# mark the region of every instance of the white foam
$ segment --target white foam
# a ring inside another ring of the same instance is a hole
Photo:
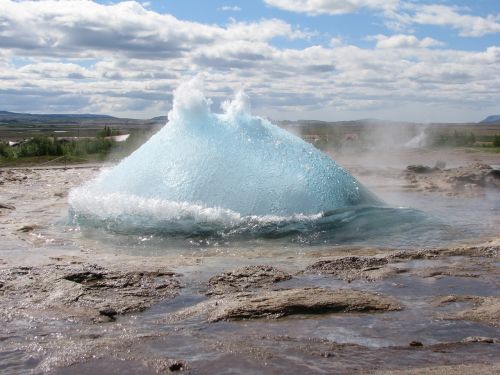
[[[247,220],[263,222],[277,222],[285,219],[306,220],[317,218],[322,212],[352,205],[374,202],[374,198],[367,194],[355,179],[328,157],[301,139],[275,126],[268,121],[251,115],[249,97],[243,92],[238,92],[233,100],[222,103],[223,114],[211,113],[211,101],[203,95],[201,78],[196,78],[175,89],[172,110],[168,113],[169,123],[140,148],[112,169],[104,172],[96,179],[70,192],[69,200],[74,213],[105,220],[113,220],[138,217],[164,223],[184,219],[197,222],[220,222],[232,226]]]

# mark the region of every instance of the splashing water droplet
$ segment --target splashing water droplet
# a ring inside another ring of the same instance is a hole
[[[218,221],[231,225],[250,217],[284,217],[302,215],[314,215],[352,205],[372,205],[381,203],[346,171],[311,145],[262,118],[250,115],[249,97],[240,91],[233,101],[223,102],[223,113],[217,114],[210,111],[211,101],[204,96],[196,79],[179,86],[174,93],[173,109],[169,112],[169,123],[140,148],[113,168],[104,172],[96,179],[72,191],[69,197],[71,210],[76,216],[95,217],[101,220],[153,225],[164,225],[176,222],[180,226],[181,219],[188,218],[191,223]]]

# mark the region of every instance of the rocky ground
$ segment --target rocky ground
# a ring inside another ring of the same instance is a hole
[[[405,178],[408,182],[405,188],[419,192],[439,192],[451,196],[465,196],[469,197],[480,196],[484,194],[484,190],[489,188],[496,189],[500,188],[500,169],[495,169],[486,164],[476,163],[454,168],[445,169],[445,165],[432,167],[421,165],[411,165],[406,168]]]
[[[291,251],[285,256],[260,255],[214,250],[203,252],[142,254],[138,244],[135,254],[121,250],[128,246],[101,238],[95,239],[59,222],[67,210],[66,196],[69,189],[96,175],[98,169],[93,168],[32,170],[0,170],[0,368],[4,374],[33,373],[74,374],[106,373],[113,374],[150,374],[180,372],[197,374],[242,373],[301,373],[358,374],[449,374],[498,372],[500,355],[499,238],[478,239],[478,243],[413,249],[395,249],[378,247],[330,246],[307,252]],[[478,196],[486,189],[499,187],[496,169],[476,164],[460,168],[413,168],[387,171],[387,179],[400,179],[402,188],[417,194],[424,192],[463,197]]]
[[[166,270],[127,270],[117,267],[110,269],[94,264],[80,264],[49,264],[37,267],[22,266],[4,269],[0,270],[0,288],[3,306],[8,307],[0,312],[0,318],[6,321],[11,321],[20,316],[31,316],[40,314],[52,319],[83,319],[95,322],[115,320],[117,315],[145,310],[157,302],[167,300],[176,296],[180,287],[179,281],[175,278],[173,272]]]

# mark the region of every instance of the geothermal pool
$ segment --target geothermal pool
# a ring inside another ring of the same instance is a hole
[[[1,193],[2,200],[15,203],[17,209],[2,213],[0,232],[2,239],[0,278],[2,282],[2,316],[0,366],[5,374],[27,372],[61,374],[89,374],[100,372],[113,374],[156,373],[162,361],[181,361],[191,368],[186,373],[276,373],[292,367],[312,373],[361,373],[443,365],[492,364],[500,353],[497,344],[462,341],[475,336],[500,338],[499,329],[484,322],[454,317],[473,305],[467,300],[443,304],[438,301],[450,295],[498,298],[498,257],[494,257],[495,244],[481,245],[497,236],[499,193],[492,191],[477,198],[447,197],[437,193],[423,194],[405,191],[397,179],[379,172],[369,177],[359,174],[359,181],[392,207],[408,206],[439,224],[434,231],[417,229],[413,237],[410,225],[400,232],[384,233],[384,226],[377,225],[374,232],[353,229],[343,239],[341,229],[330,238],[331,225],[317,226],[318,238],[313,231],[292,231],[283,236],[225,236],[181,233],[168,236],[161,233],[123,233],[112,229],[69,225],[66,221],[68,206],[65,191],[97,176],[100,172],[94,168],[71,169],[13,171],[13,181],[4,183]],[[201,303],[211,303],[214,297],[206,296],[209,279],[243,267],[261,265],[272,266],[289,274],[292,278],[268,285],[252,284],[250,277],[247,293],[266,294],[268,289],[324,288],[328,290],[347,289],[375,293],[395,299],[401,306],[402,310],[377,313],[347,313],[301,314],[275,319],[271,318],[209,322],[201,315],[172,319],[188,309],[194,309]],[[131,296],[140,295],[141,286],[118,295],[122,302],[114,296],[137,275],[155,273],[159,270],[171,272],[181,285],[175,297],[157,301],[145,310],[116,315],[113,321],[93,321],[100,302],[117,309]],[[342,276],[307,271],[315,262],[346,257],[374,257],[390,259],[388,265],[371,267],[347,280]],[[392,262],[390,256],[402,250],[409,253],[427,248],[445,252],[458,247],[464,252]],[[91,275],[95,271],[104,282],[84,284],[83,295],[72,303],[72,293],[79,292],[78,283],[67,281],[68,275]],[[424,347],[409,347],[411,341],[421,342]],[[480,252],[475,255],[468,250],[478,246]]]
[[[250,114],[247,100],[243,94],[224,106],[223,114],[212,114],[209,101],[192,82],[178,90],[170,123],[135,153],[117,165],[1,171],[0,201],[6,208],[0,209],[0,262],[1,328],[0,371],[5,374],[32,373],[69,374],[150,374],[178,372],[198,374],[272,374],[288,372],[341,374],[392,373],[403,375],[405,370],[449,366],[445,371],[492,373],[499,369],[500,348],[498,273],[500,241],[498,237],[500,201],[499,189],[470,187],[457,195],[407,188],[406,160],[433,165],[437,158],[429,151],[395,150],[390,160],[405,161],[400,165],[387,165],[383,151],[367,157],[371,164],[350,155],[339,155],[339,164],[303,141]],[[478,161],[498,165],[498,156],[464,154],[456,166]],[[438,171],[433,179],[448,180],[453,172]],[[421,177],[411,175],[418,189]],[[429,185],[423,176],[421,187]]]
[[[268,218],[287,218],[297,216],[308,216],[356,205],[381,205],[377,198],[364,189],[349,173],[311,145],[262,118],[250,115],[249,99],[241,91],[232,102],[224,102],[222,115],[211,113],[210,103],[194,80],[180,86],[174,93],[173,108],[169,113],[169,123],[130,156],[92,182],[70,194],[70,203],[75,213],[106,221],[133,222],[132,226],[140,226],[145,221],[144,226],[167,227],[169,222],[174,225],[180,221],[192,220],[194,224],[206,222],[221,222],[229,225],[249,217]]]
[[[429,197],[422,202],[405,193],[391,194],[390,190],[371,191],[331,158],[308,143],[264,119],[251,114],[249,98],[240,91],[232,101],[223,102],[221,114],[212,112],[210,99],[206,98],[197,79],[180,86],[175,92],[168,124],[135,152],[114,166],[103,170],[97,177],[72,190],[69,195],[69,224],[77,227],[90,236],[129,238],[133,241],[157,243],[177,249],[185,246],[226,245],[249,248],[265,240],[266,246],[280,245],[325,246],[347,244],[399,247],[438,246],[451,241],[477,237],[483,231],[495,230],[494,224],[483,221],[479,224],[471,215],[478,218],[491,216],[489,210],[498,210],[497,192],[489,190],[478,199],[471,201],[475,210],[455,210],[439,197]],[[374,153],[371,162],[375,166],[382,153]]]
[[[211,113],[210,100],[205,97],[197,81],[193,80],[176,89],[168,124],[135,152],[117,165],[102,172],[97,178],[73,190],[69,195],[70,221],[73,225],[95,229],[103,228],[111,233],[169,238],[188,238],[194,241],[243,243],[248,240],[262,239],[282,239],[286,241],[307,244],[327,244],[356,243],[368,240],[379,244],[403,246],[421,243],[424,232],[429,245],[450,238],[449,224],[416,209],[385,203],[329,157],[301,139],[250,113],[249,98],[243,93],[238,93],[234,100],[223,104],[223,114]],[[404,232],[404,242],[398,239]]]

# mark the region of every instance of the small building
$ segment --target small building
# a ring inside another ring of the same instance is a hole
[[[24,140],[12,141],[8,141],[8,145],[11,147],[17,147],[27,142],[29,140],[25,139],[22,139]]]
[[[130,134],[124,134],[122,135],[118,135],[105,137],[105,139],[109,139],[119,143],[121,142],[125,142],[130,136]]]

